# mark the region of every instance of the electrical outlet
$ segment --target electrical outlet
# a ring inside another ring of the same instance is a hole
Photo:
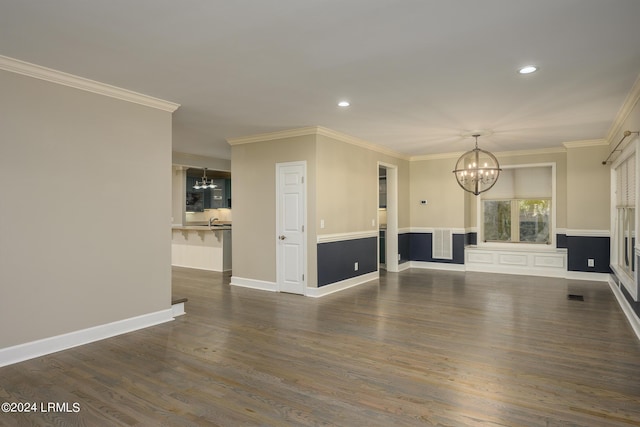
[[[354,265],[354,271],[358,271],[359,267],[358,262],[355,262]]]
[[[591,258],[589,258],[588,261],[588,267],[595,267],[595,260]]]
[[[320,222],[320,228],[323,229],[325,228],[325,223],[324,219],[321,219]]]
[[[372,219],[371,223],[372,227],[375,227],[375,219]]]

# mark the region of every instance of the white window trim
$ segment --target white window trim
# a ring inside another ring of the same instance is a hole
[[[639,290],[637,282],[638,268],[636,263],[636,269],[632,277],[617,265],[619,257],[616,225],[617,219],[617,204],[616,195],[617,177],[616,170],[621,164],[638,151],[637,148],[640,143],[640,137],[636,137],[635,140],[631,141],[623,150],[619,156],[612,162],[610,170],[611,177],[610,182],[610,201],[611,205],[610,218],[610,266],[627,291],[629,292],[635,301],[638,301]],[[636,231],[636,245],[633,252],[633,256],[640,255],[640,244],[637,237],[639,220],[638,195],[636,194],[635,225]],[[639,191],[640,170],[639,165],[640,160],[636,154],[636,167],[635,182],[636,193]]]
[[[482,208],[482,200],[481,196],[476,196],[476,214],[477,236],[477,247],[484,248],[507,249],[511,249],[539,251],[557,251],[556,244],[556,231],[557,227],[556,214],[557,207],[556,188],[556,162],[549,162],[545,163],[524,164],[506,165],[500,165],[501,169],[513,169],[539,167],[551,167],[552,171],[552,193],[551,197],[552,203],[551,217],[550,244],[516,243],[488,242],[483,242],[482,237],[484,232],[483,227],[484,222],[482,217],[483,213]]]

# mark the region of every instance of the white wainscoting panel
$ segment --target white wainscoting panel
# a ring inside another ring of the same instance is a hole
[[[567,254],[566,249],[550,249],[544,248],[539,250],[502,247],[498,248],[468,247],[465,250],[465,270],[474,271],[555,277],[565,277],[567,272]]]
[[[515,255],[511,254],[498,253],[498,264],[505,265],[524,266],[526,267],[528,263],[528,256],[525,254],[519,254]]]

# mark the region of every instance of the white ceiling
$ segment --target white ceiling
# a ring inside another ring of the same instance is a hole
[[[0,54],[182,104],[174,115],[174,150],[229,159],[231,151],[225,139],[308,126],[320,125],[410,155],[463,151],[472,148],[472,140],[460,136],[481,128],[494,133],[479,140],[482,148],[497,151],[558,147],[562,142],[604,138],[640,72],[640,0],[182,0],[120,0],[98,1],[74,0],[1,0],[0,5]],[[518,76],[517,68],[532,63],[541,67],[537,74]],[[340,99],[349,99],[353,105],[345,110],[336,105]]]

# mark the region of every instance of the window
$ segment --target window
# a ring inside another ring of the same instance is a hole
[[[493,188],[482,195],[482,202],[481,207],[483,242],[499,242],[545,244],[551,244],[552,238],[552,166],[537,166],[535,167],[505,168],[501,173],[497,182]]]
[[[615,234],[617,254],[615,263],[623,272],[632,278],[635,267],[635,256],[634,252],[635,242],[635,154],[633,154],[619,165],[616,169],[616,229]]]

